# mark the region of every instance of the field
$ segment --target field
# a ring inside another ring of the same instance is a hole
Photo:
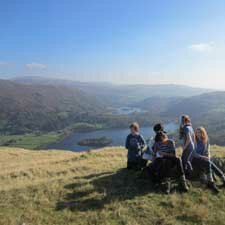
[[[19,147],[19,148],[32,149],[32,150],[37,149],[46,148],[49,144],[57,142],[61,140],[72,132],[74,132],[77,130],[88,131],[92,130],[96,130],[102,128],[102,125],[98,124],[80,123],[75,123],[59,131],[49,132],[32,133],[17,135],[0,135],[0,146]]]
[[[9,146],[22,148],[31,149],[38,149],[42,147],[43,148],[49,144],[52,143],[59,141],[63,137],[63,133],[59,132],[48,132],[50,133],[38,134],[34,134],[14,135],[1,135],[0,138],[0,146]]]
[[[67,151],[36,151],[13,148],[3,147],[0,150],[0,224],[5,225],[101,225],[134,225],[147,224],[151,225],[202,224],[225,224],[225,193],[224,189],[219,195],[214,195],[202,185],[195,183],[189,183],[190,187],[190,193],[182,194],[175,190],[174,193],[168,196],[153,188],[150,182],[145,179],[141,178],[137,172],[129,172],[125,169],[126,161],[126,151],[123,147],[109,148],[81,153],[75,153]],[[212,151],[214,156],[225,157],[225,149],[213,145]]]

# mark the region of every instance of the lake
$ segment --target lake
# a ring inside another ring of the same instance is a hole
[[[69,136],[67,137],[62,141],[58,143],[50,144],[47,149],[61,149],[75,151],[85,151],[91,149],[96,149],[93,147],[85,146],[81,146],[77,144],[80,141],[84,139],[88,139],[104,137],[111,138],[112,142],[111,146],[124,146],[125,144],[125,140],[127,136],[129,133],[129,129],[121,128],[117,128],[119,129],[105,129],[87,132],[75,132]],[[142,127],[140,130],[141,134],[147,139],[153,136],[154,134],[152,127]],[[171,131],[175,131],[177,129],[177,125],[173,123],[169,123],[165,125],[165,130],[169,132]]]
[[[135,113],[141,113],[146,112],[146,111],[140,108],[136,107],[120,107],[118,108],[117,108],[114,114],[119,115],[127,115]]]

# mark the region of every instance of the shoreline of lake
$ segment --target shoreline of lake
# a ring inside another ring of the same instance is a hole
[[[124,146],[126,138],[126,137],[129,133],[129,129],[127,128],[102,128],[104,129],[100,129],[89,131],[84,131],[80,132],[78,131],[72,132],[62,140],[56,143],[52,143],[47,146],[48,149],[60,149],[79,152],[80,151],[86,151],[92,149],[96,149],[95,147],[91,146],[81,146],[78,144],[81,140],[88,139],[94,139],[99,138],[104,136],[108,138],[112,139],[112,144],[108,145],[109,146]],[[140,133],[147,139],[155,135],[153,131],[152,126],[145,126],[140,128]],[[173,123],[169,123],[165,124],[165,129],[170,132],[174,132],[177,128],[177,124]]]

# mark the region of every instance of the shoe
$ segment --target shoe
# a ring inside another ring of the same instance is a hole
[[[166,194],[170,194],[171,190],[171,183],[169,178],[166,182],[165,187],[165,192]]]
[[[216,194],[218,194],[220,191],[217,186],[216,186],[214,182],[208,182],[208,188],[209,188]]]
[[[188,192],[189,190],[186,180],[185,176],[182,176],[180,180],[180,188],[182,192]]]

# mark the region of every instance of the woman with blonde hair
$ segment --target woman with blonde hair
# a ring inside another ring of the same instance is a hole
[[[195,152],[193,155],[192,164],[193,168],[197,168],[205,170],[206,173],[207,171],[208,179],[208,183],[209,187],[210,187],[217,192],[218,192],[217,186],[216,188],[213,178],[212,173],[213,170],[223,181],[223,185],[225,188],[225,176],[221,170],[211,161],[210,156],[210,147],[208,135],[206,129],[203,127],[198,127],[195,132],[195,138],[196,142],[195,147]]]

